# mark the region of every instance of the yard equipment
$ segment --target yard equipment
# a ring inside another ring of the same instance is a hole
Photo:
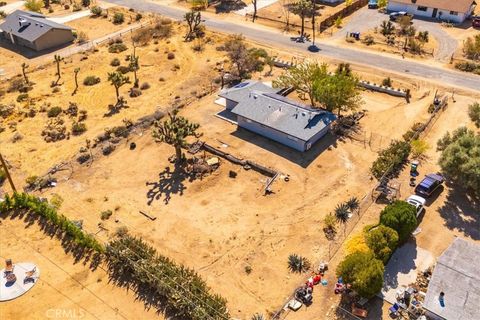
[[[296,290],[294,295],[296,300],[297,300],[308,306],[309,305],[312,303],[313,299],[312,292],[313,292],[312,288],[308,287],[301,287]]]

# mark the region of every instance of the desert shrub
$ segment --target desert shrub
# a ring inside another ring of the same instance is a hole
[[[119,237],[123,237],[127,235],[128,233],[128,228],[125,226],[120,226],[122,227],[118,227],[115,232],[115,236]]]
[[[72,134],[76,136],[81,134],[87,131],[87,127],[86,127],[85,123],[81,122],[74,122],[72,125]]]
[[[175,58],[175,54],[171,52],[169,52],[167,56],[168,59],[171,60]]]
[[[85,32],[81,31],[79,32],[78,33],[76,38],[78,43],[84,43],[88,41],[89,40],[88,36]]]
[[[410,140],[418,138],[419,133],[421,133],[425,128],[424,129],[425,125],[423,123],[417,122],[402,136],[405,141],[410,141]]]
[[[374,257],[373,253],[356,252],[346,256],[342,262],[337,266],[336,273],[337,277],[342,277],[344,282],[350,284],[353,290],[358,293],[361,297],[370,298],[372,297],[380,291],[383,285],[383,280],[384,266],[382,262]]]
[[[119,53],[127,50],[127,46],[125,44],[121,43],[113,43],[113,44],[109,46],[108,51],[111,53]]]
[[[28,176],[25,180],[25,184],[26,183],[28,187],[34,186],[38,181],[39,179],[39,177],[35,175],[30,175],[32,176]]]
[[[477,197],[480,197],[480,169],[479,171],[480,156],[479,152],[480,148],[480,134],[468,129],[465,127],[460,127],[451,134],[448,131],[437,143],[437,150],[441,152],[439,163],[443,174],[458,185],[474,192]]]
[[[480,63],[469,62],[465,61],[466,62],[459,62],[455,64],[455,68],[465,72],[471,72],[476,74],[480,74]]]
[[[7,90],[7,92],[14,92],[19,91],[17,92],[25,93],[32,89],[31,87],[26,85],[24,79],[20,78],[14,78],[16,79],[12,79],[9,83],[10,84]]]
[[[59,231],[63,231],[67,236],[71,238],[76,245],[83,247],[86,249],[95,251],[99,253],[104,253],[105,249],[93,236],[83,232],[76,224],[66,218],[65,216],[58,214],[56,209],[46,202],[41,200],[35,196],[24,193],[15,193],[11,196],[7,195],[4,202],[0,203],[0,212],[8,213],[12,213],[19,210],[26,210],[30,213],[42,217],[52,225],[58,227]]]
[[[380,214],[380,223],[385,226],[390,227],[398,233],[398,241],[400,244],[404,243],[409,239],[410,235],[415,229],[417,225],[416,208],[404,201],[397,200],[391,204],[384,208]]]
[[[63,199],[61,196],[55,193],[54,193],[49,201],[52,206],[57,210],[60,208],[63,203],[64,200]]]
[[[137,13],[135,17],[135,19],[136,21],[140,21],[143,17],[141,13]]]
[[[391,142],[389,147],[379,152],[377,159],[374,161],[370,170],[372,174],[375,178],[379,179],[385,174],[392,173],[396,173],[400,169],[402,165],[407,159],[409,155],[411,148],[409,143],[404,141],[399,141],[395,140]]]
[[[425,153],[430,147],[428,143],[426,141],[417,139],[411,141],[411,149],[412,155],[414,158],[418,158],[425,154]]]
[[[81,122],[86,120],[88,115],[87,110],[79,110],[79,112],[78,121]]]
[[[290,254],[288,258],[288,268],[293,272],[302,273],[307,271],[310,269],[311,265],[310,261],[306,258],[296,254]]]
[[[16,99],[17,102],[21,102],[26,101],[29,97],[28,93],[23,93],[19,95],[18,95]]]
[[[150,88],[150,84],[148,82],[144,82],[140,87],[141,90],[146,90]]]
[[[110,154],[115,150],[115,146],[111,144],[109,144],[107,145],[102,148],[102,154],[106,156]]]
[[[389,227],[383,225],[379,225],[378,227],[372,229],[365,234],[365,241],[369,249],[371,249],[376,258],[386,264],[398,245],[398,239],[399,241],[398,233],[393,229]]]
[[[14,114],[15,110],[15,105],[13,104],[8,104],[10,105],[4,104],[0,104],[0,117],[5,118],[9,117],[10,115]]]
[[[126,74],[131,71],[130,67],[126,66],[118,66],[116,69],[116,71],[120,72],[122,74]]]
[[[74,3],[73,6],[72,10],[73,12],[77,12],[82,10],[82,6],[80,4],[76,3]]]
[[[100,78],[95,76],[88,76],[84,79],[83,84],[86,86],[92,86],[98,84],[100,82]]]
[[[419,41],[418,41],[412,37],[408,41],[408,47],[411,53],[420,54],[422,53],[423,46],[421,42]]]
[[[373,36],[369,35],[368,35],[363,39],[363,43],[367,45],[367,46],[375,44],[375,41]]]
[[[473,60],[480,60],[480,34],[478,34],[473,37],[468,37],[465,42],[464,44],[463,51],[465,55],[466,58]]]
[[[103,10],[102,9],[100,6],[93,6],[90,10],[92,14],[96,17],[99,17],[102,13]]]
[[[6,173],[4,169],[1,166],[0,168],[0,187],[3,184],[7,177],[6,178]]]
[[[65,10],[69,10],[70,9],[70,5],[69,4],[65,4],[64,7]]]
[[[122,24],[124,21],[124,14],[120,12],[116,12],[113,17],[113,23],[116,24]]]
[[[370,252],[370,248],[368,247],[366,243],[365,236],[363,232],[359,232],[349,237],[345,242],[344,247],[347,255],[356,252]]]
[[[474,123],[477,128],[480,128],[480,104],[477,102],[476,102],[469,105],[468,113],[470,118]]]
[[[47,113],[47,115],[49,118],[53,118],[56,117],[61,114],[63,110],[62,109],[61,107],[56,106],[51,108],[50,108]]]
[[[0,7],[5,6],[7,3],[4,1],[0,1]]]
[[[0,18],[6,18],[7,16],[7,15],[4,11],[0,10]]]
[[[106,220],[110,218],[113,213],[111,210],[107,210],[102,212],[101,213],[101,220]]]
[[[120,66],[121,63],[119,59],[117,58],[115,58],[111,60],[110,65],[112,66],[116,66],[114,67],[119,66]]]
[[[382,86],[388,87],[392,87],[392,81],[390,77],[388,77],[382,80]]]
[[[91,0],[82,0],[82,6],[87,7],[89,7],[91,3]]]
[[[244,269],[245,271],[245,272],[247,275],[251,273],[252,271],[252,267],[248,265],[247,266],[246,265]]]
[[[133,98],[135,97],[139,97],[142,93],[142,91],[140,89],[136,88],[131,88],[129,92],[129,96]]]
[[[82,164],[89,160],[91,157],[89,153],[82,153],[77,157],[77,161],[81,164]]]
[[[26,0],[24,4],[24,7],[30,11],[36,12],[40,12],[43,5],[43,2],[40,0]]]

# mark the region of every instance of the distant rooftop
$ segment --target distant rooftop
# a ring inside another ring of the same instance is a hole
[[[69,27],[49,20],[44,15],[34,12],[21,10],[17,10],[7,16],[4,23],[0,24],[0,29],[4,31],[26,40],[32,42],[39,38],[52,29],[56,29],[73,30]]]
[[[480,245],[473,242],[464,240],[460,238],[456,238],[446,251],[439,257],[429,284],[424,304],[424,308],[442,318],[450,320],[465,320],[480,319],[480,264],[478,259],[480,258]],[[446,307],[442,307],[439,302],[439,295],[441,291],[445,293],[444,301]]]

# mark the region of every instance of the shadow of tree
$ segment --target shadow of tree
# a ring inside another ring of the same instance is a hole
[[[164,197],[163,201],[167,205],[171,199],[172,195],[177,194],[181,196],[186,188],[184,183],[186,180],[190,182],[195,181],[195,176],[187,174],[183,168],[179,166],[175,166],[173,171],[167,166],[163,171],[159,173],[159,180],[155,182],[146,182],[146,186],[152,187],[148,190],[146,195],[148,199],[147,204],[150,205],[156,200],[159,200],[163,195]]]
[[[480,240],[480,201],[473,196],[466,190],[459,185],[447,183],[449,190],[443,206],[438,209],[440,216],[444,219],[446,227],[452,230],[457,230],[464,233],[464,235],[476,240]]]
[[[243,1],[239,0],[231,0],[229,1],[216,1],[217,4],[213,4],[215,8],[216,13],[228,13],[232,11],[236,11],[242,9],[247,6]]]
[[[54,238],[60,241],[61,245],[64,250],[65,254],[69,254],[73,256],[75,264],[80,262],[92,270],[96,270],[102,262],[103,256],[94,250],[88,249],[83,246],[76,243],[73,238],[57,226],[53,224],[43,217],[34,214],[25,210],[16,210],[9,212],[4,212],[0,214],[0,219],[5,219],[10,218],[11,220],[18,219],[26,223],[25,228],[28,228],[37,223],[41,231],[52,239]]]

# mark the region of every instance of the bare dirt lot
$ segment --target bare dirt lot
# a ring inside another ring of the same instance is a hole
[[[394,79],[395,85],[413,90],[412,102],[408,105],[403,99],[366,91],[362,93],[366,115],[360,122],[364,140],[340,140],[330,133],[308,152],[302,154],[244,130],[237,130],[235,126],[213,115],[223,109],[214,103],[216,94],[210,94],[200,99],[194,98],[197,94],[211,89],[213,78],[219,74],[213,68],[224,61],[224,53],[214,50],[222,38],[208,34],[212,40],[202,52],[193,52],[191,43],[183,42],[183,27],[175,26],[176,36],[137,49],[141,67],[139,73],[140,83],[148,82],[151,86],[138,98],[128,98],[129,84],[119,89],[130,107],[111,117],[104,117],[108,104],[115,102],[115,92],[107,80],[107,73],[116,69],[108,64],[116,57],[125,65],[125,56],[132,51],[127,40],[128,50],[118,54],[109,53],[106,47],[100,47],[98,52],[72,56],[61,63],[62,77],[60,91],[54,93],[49,83],[55,79],[55,66],[51,64],[28,75],[35,84],[26,102],[16,102],[19,92],[6,93],[2,100],[26,111],[28,105],[66,108],[71,101],[88,112],[86,133],[53,143],[45,143],[40,133],[48,119],[43,111],[32,118],[3,120],[7,131],[0,133],[2,152],[12,166],[12,173],[18,185],[22,186],[29,175],[41,175],[60,161],[72,159],[88,138],[92,140],[109,127],[121,125],[123,119],[135,120],[158,109],[168,111],[175,100],[191,98],[180,114],[199,124],[204,141],[236,156],[254,161],[275,169],[290,177],[288,182],[280,180],[273,184],[273,195],[264,196],[263,190],[267,177],[222,160],[219,169],[203,179],[193,179],[175,170],[167,158],[175,152],[171,146],[154,142],[150,130],[136,130],[129,138],[118,143],[115,151],[108,156],[97,155],[90,165],[73,164],[73,172],[60,172],[57,186],[37,194],[50,199],[54,193],[65,199],[60,211],[70,219],[83,220],[85,231],[96,233],[105,242],[119,226],[126,226],[133,234],[142,236],[161,253],[198,271],[215,292],[228,299],[231,316],[245,318],[256,312],[273,312],[306,276],[289,273],[287,267],[288,254],[295,253],[305,256],[315,263],[328,257],[328,245],[323,233],[322,218],[340,202],[354,196],[362,199],[370,190],[374,183],[369,174],[369,168],[378,151],[388,145],[390,139],[398,139],[412,124],[428,117],[427,109],[433,98],[434,88],[420,83]],[[40,257],[31,258],[31,250],[15,243],[2,243],[2,257],[4,247],[17,249],[5,252],[15,260],[35,260],[45,272],[54,272],[52,267]],[[78,93],[73,96],[73,70],[80,67],[80,83],[89,75],[100,76],[100,83],[90,87],[80,85]],[[322,308],[319,314],[310,309],[295,316],[316,320],[331,304],[316,300],[313,308]],[[72,264],[59,249],[48,253],[66,268]],[[17,318],[23,316],[16,304],[5,304],[5,312]],[[330,302],[333,271],[329,275],[329,287],[321,289],[321,298]],[[54,302],[59,295],[38,293],[39,300]],[[15,132],[8,127],[10,122],[17,122],[16,129],[23,138],[13,143]],[[380,82],[383,75],[370,75],[362,70],[361,77]],[[113,217],[102,222],[99,214],[105,210],[113,210]],[[23,222],[9,221],[14,229],[22,235]],[[157,218],[154,222],[139,214],[140,209]],[[127,314],[136,312],[137,304],[129,308],[118,308]],[[107,293],[112,299],[125,293],[120,290]],[[468,99],[458,96],[462,109]],[[257,73],[256,77],[268,81],[273,79]],[[92,313],[101,314],[100,309],[91,306]],[[130,142],[136,142],[135,151],[129,148]],[[29,231],[35,237],[43,238],[38,232]],[[230,170],[237,173],[236,178],[230,178]],[[63,116],[70,130],[71,120]],[[174,53],[174,59],[168,59],[168,53]],[[372,216],[377,216],[379,211],[372,211]],[[100,221],[106,230],[98,228]]]

